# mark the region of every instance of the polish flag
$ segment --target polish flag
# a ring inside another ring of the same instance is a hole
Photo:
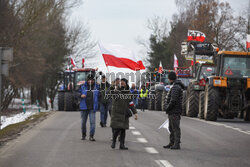
[[[70,57],[72,66],[75,67],[76,67],[76,64],[73,58],[72,57],[71,55]]]
[[[162,63],[160,60],[159,71],[159,73],[162,73],[163,72]]]
[[[175,54],[174,57],[174,70],[176,71],[178,67],[178,60]]]
[[[109,45],[109,47],[108,48],[103,46],[104,45],[99,44],[100,49],[102,53],[103,58],[105,62],[106,66],[111,66],[119,68],[127,68],[136,71],[140,70],[144,70],[145,68],[141,60],[137,60],[135,56],[131,50],[120,45]]]
[[[82,57],[82,68],[84,68],[85,59]]]
[[[188,30],[187,42],[188,41],[195,41],[204,42],[206,37],[205,34],[199,31],[193,30]]]
[[[250,47],[250,34],[247,34],[246,49],[249,49]]]

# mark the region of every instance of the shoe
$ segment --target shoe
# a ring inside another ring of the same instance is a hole
[[[106,124],[103,124],[103,127],[107,127]]]
[[[102,122],[100,122],[100,125],[103,129],[104,126]]]
[[[123,145],[121,145],[119,149],[122,150],[128,150],[128,148]]]
[[[115,149],[116,143],[114,142],[112,142],[111,147],[113,149]]]
[[[92,141],[97,141],[93,138],[95,137],[90,137],[89,140]]]
[[[180,144],[176,144],[172,146],[171,145],[170,149],[177,150],[181,149],[180,148]]]
[[[86,135],[84,134],[82,134],[82,139],[80,140],[86,140]]]
[[[164,146],[163,147],[163,148],[168,149],[169,149],[174,145],[170,143],[168,145]]]

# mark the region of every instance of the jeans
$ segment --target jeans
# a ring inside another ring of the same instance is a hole
[[[108,112],[109,103],[103,104],[104,103],[100,103],[100,119],[102,124],[105,125],[107,124]]]
[[[87,132],[86,127],[86,125],[88,117],[89,115],[90,121],[90,136],[92,136],[93,137],[95,133],[95,129],[96,123],[95,113],[94,110],[83,110],[85,111],[81,111],[81,115],[82,121],[81,123],[82,133],[85,137]]]

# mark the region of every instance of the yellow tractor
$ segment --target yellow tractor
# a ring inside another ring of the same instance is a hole
[[[220,51],[215,57],[215,63],[216,65],[215,74],[207,78],[206,81],[205,91],[204,98],[204,119],[211,121],[216,121],[218,116],[225,118],[231,119],[235,117],[244,117],[244,121],[250,121],[250,52]]]

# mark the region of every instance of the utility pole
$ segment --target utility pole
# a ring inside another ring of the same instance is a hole
[[[1,120],[2,106],[2,102],[1,104],[2,100],[2,75],[8,76],[9,74],[9,62],[13,60],[13,49],[11,48],[4,47],[0,47],[0,128],[1,126]]]

